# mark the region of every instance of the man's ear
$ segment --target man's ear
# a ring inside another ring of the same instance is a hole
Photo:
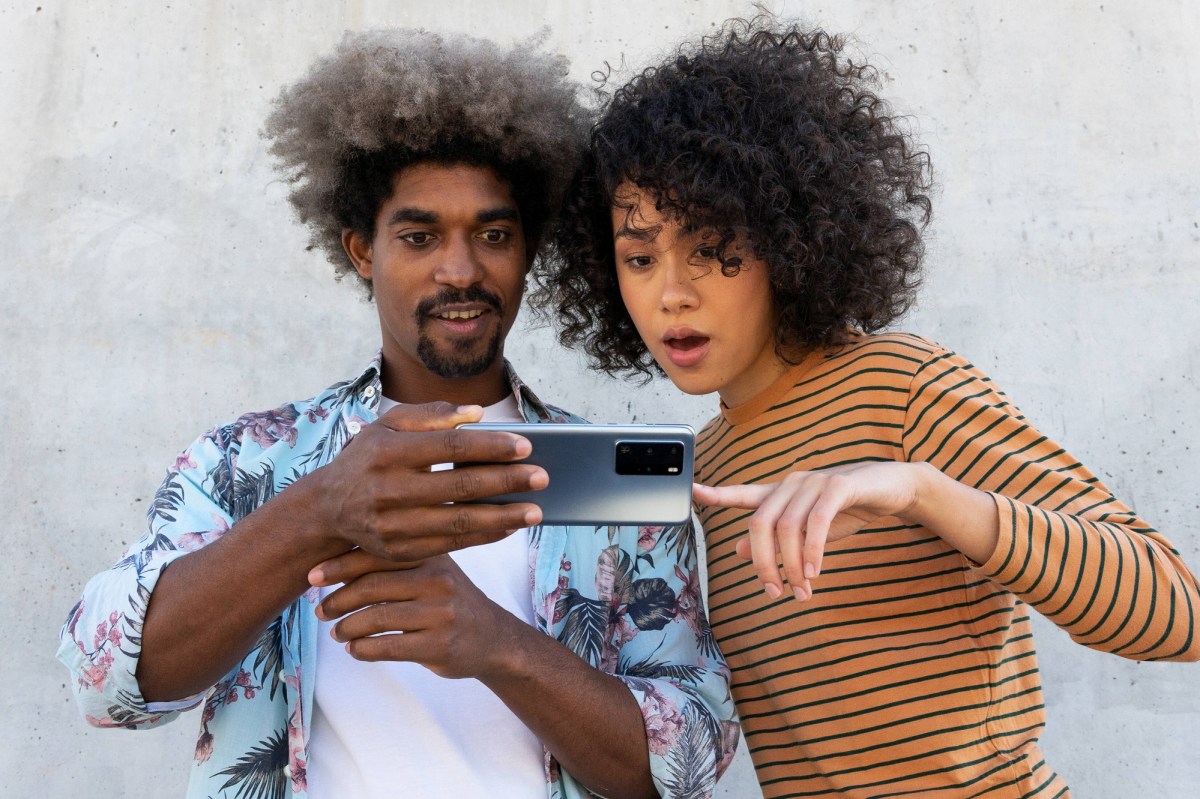
[[[360,232],[347,228],[342,231],[341,239],[343,247],[358,273],[364,280],[371,281],[372,277],[372,246]]]

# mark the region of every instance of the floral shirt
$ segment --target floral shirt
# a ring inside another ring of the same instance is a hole
[[[694,530],[690,524],[674,527],[534,527],[529,532],[529,571],[536,625],[595,667],[620,678],[638,701],[645,721],[653,779],[663,797],[708,797],[734,753],[739,733],[729,689],[729,672],[713,640],[702,603]],[[181,713],[149,710],[136,680],[144,614],[161,571],[174,560],[208,544],[291,483],[332,460],[361,427],[375,421],[381,392],[379,356],[356,378],[336,384],[312,399],[245,416],[204,434],[177,458],[148,509],[148,530],[112,568],[90,579],[62,630],[58,657],[72,671],[75,695],[88,722],[98,727],[151,728],[170,722]],[[305,773],[313,697],[318,622],[313,611],[318,593],[312,588],[269,625],[250,653],[205,695],[188,796],[248,799],[307,795]],[[506,367],[524,419],[538,424],[581,420],[541,401]],[[546,753],[548,799],[592,796]]]

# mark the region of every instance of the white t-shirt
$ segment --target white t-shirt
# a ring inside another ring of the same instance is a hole
[[[355,661],[330,635],[331,623],[321,622],[318,634],[315,695],[307,769],[308,792],[311,799],[391,799],[395,797],[487,797],[491,799],[528,799],[545,796],[543,745],[495,695],[475,679],[447,680],[414,663]],[[451,557],[486,596],[522,620],[534,623],[529,580],[527,530],[520,530],[500,541],[451,553]],[[485,422],[523,422],[514,396],[485,409]],[[397,404],[385,398],[381,402],[380,415]],[[321,590],[324,598],[333,587]]]

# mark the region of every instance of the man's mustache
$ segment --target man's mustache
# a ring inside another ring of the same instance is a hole
[[[470,303],[485,303],[498,313],[503,314],[503,305],[501,299],[496,295],[476,285],[463,290],[447,289],[431,297],[420,300],[414,314],[419,322],[425,319],[437,308],[447,305]]]

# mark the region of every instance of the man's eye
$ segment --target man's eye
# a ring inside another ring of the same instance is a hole
[[[506,241],[509,237],[509,232],[502,229],[488,229],[481,234],[484,240],[489,243],[496,244]]]
[[[414,231],[401,236],[402,239],[414,245],[423,245],[428,243],[432,238],[431,234],[423,231]]]

